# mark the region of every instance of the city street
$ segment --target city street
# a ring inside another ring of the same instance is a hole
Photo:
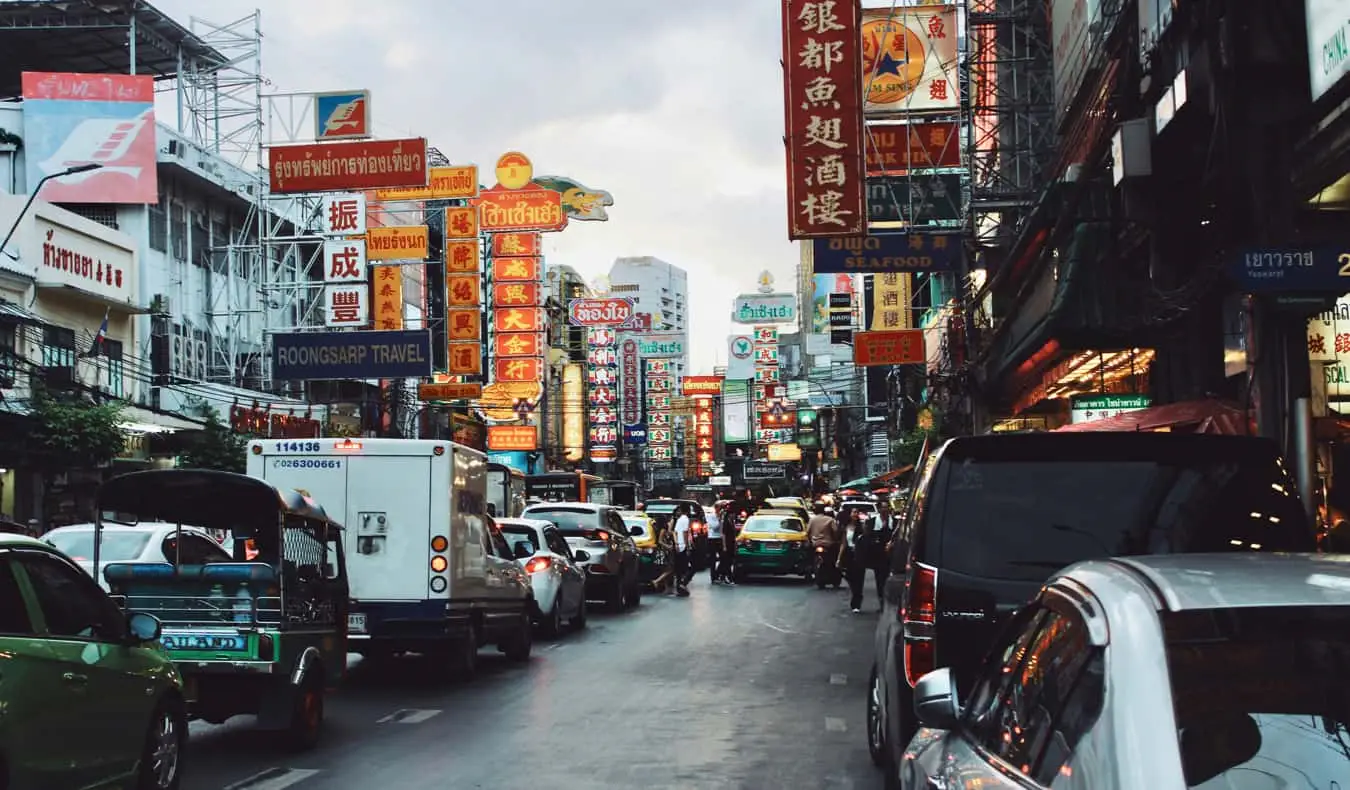
[[[585,631],[568,633],[554,642],[539,641],[528,667],[513,666],[486,648],[481,676],[469,684],[447,683],[413,657],[376,670],[354,657],[349,681],[329,703],[327,731],[318,750],[298,756],[279,750],[243,716],[220,727],[194,725],[184,790],[259,790],[345,788],[486,788],[509,790],[544,787],[609,788],[880,788],[880,778],[868,761],[865,737],[865,697],[877,601],[869,596],[863,616],[848,613],[846,591],[820,591],[798,580],[755,580],[731,589],[710,586],[701,574],[687,600],[648,595],[637,610],[623,615],[593,614]]]

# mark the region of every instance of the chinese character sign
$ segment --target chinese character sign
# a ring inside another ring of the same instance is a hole
[[[899,114],[938,110],[954,110],[959,108],[956,9],[954,5],[935,7],[905,7],[869,9],[863,13],[860,37],[862,46],[861,65],[867,80],[867,93],[863,110],[869,117],[875,114]]]
[[[324,259],[324,300],[326,325],[332,327],[363,327],[369,320],[370,292],[367,286],[367,265],[364,240],[324,241],[322,248]]]
[[[641,363],[638,351],[638,342],[629,336],[621,341],[621,408],[624,425],[635,425],[642,422],[640,382],[641,371],[639,367]]]
[[[912,293],[912,275],[905,273],[885,273],[870,275],[873,281],[870,330],[883,331],[913,328],[911,303]]]
[[[863,159],[861,9],[855,0],[783,0],[786,137],[788,149],[788,202],[789,238],[795,240],[826,236],[861,234],[867,229]]]
[[[360,236],[367,233],[367,210],[366,195],[362,193],[335,193],[323,195],[321,203],[319,220],[321,236]]]
[[[326,283],[363,283],[367,281],[367,266],[365,240],[339,240],[337,241],[325,241],[322,248],[324,257],[324,279]]]
[[[324,294],[325,304],[325,325],[331,327],[364,327],[369,321],[369,288],[364,282],[352,284],[330,284],[325,286]]]
[[[708,476],[714,474],[713,464],[716,460],[716,433],[714,415],[714,397],[700,397],[695,399],[693,434],[692,442],[699,476]],[[687,437],[686,442],[691,442]]]
[[[757,426],[760,421],[759,416],[768,412],[774,402],[779,378],[778,330],[771,326],[756,326],[752,335],[754,339],[753,346],[755,392],[755,400],[753,405],[754,421]],[[757,444],[763,445],[775,443],[775,437],[756,430]]]
[[[673,386],[670,361],[666,359],[643,360],[646,386],[645,401],[647,420],[649,427],[647,456],[654,461],[669,461],[674,457],[673,453],[671,423],[671,393]]]
[[[477,273],[480,267],[479,244],[477,239],[469,239],[467,240],[446,240],[445,245],[445,269],[447,273]]]
[[[619,407],[620,390],[617,385],[618,376],[617,335],[612,328],[589,328],[587,334],[588,356],[587,378],[590,383],[588,401],[589,405],[588,418],[589,433],[591,440],[590,455],[592,462],[613,462],[617,457],[618,433],[616,411]]]
[[[403,330],[403,272],[400,266],[392,265],[384,265],[372,268],[371,291],[373,310],[373,325],[375,330]]]

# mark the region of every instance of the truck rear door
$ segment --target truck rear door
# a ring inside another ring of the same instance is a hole
[[[347,556],[352,598],[360,600],[422,600],[428,597],[428,565],[430,554],[431,458],[423,456],[360,456],[347,458],[346,526]],[[442,491],[439,495],[448,497],[450,492]]]

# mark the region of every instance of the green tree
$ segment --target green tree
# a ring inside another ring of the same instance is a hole
[[[185,468],[204,469],[244,473],[246,464],[247,437],[237,434],[227,425],[222,423],[215,409],[207,409],[205,416],[205,425],[189,446],[180,456],[180,466]]]
[[[124,450],[126,439],[121,426],[121,405],[116,403],[97,404],[78,396],[53,393],[39,390],[34,392],[31,402],[33,425],[30,435],[37,451],[51,467],[68,469],[101,467],[109,463]]]

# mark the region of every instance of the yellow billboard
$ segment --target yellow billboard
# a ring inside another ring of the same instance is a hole
[[[366,239],[367,260],[372,261],[401,260],[424,260],[428,257],[429,238],[427,225],[417,225],[415,226],[390,226],[369,228]]]
[[[564,456],[566,460],[574,462],[583,460],[585,447],[585,409],[583,399],[583,375],[582,366],[577,363],[568,363],[563,370],[562,380]]]
[[[887,273],[870,275],[873,279],[872,306],[872,317],[869,327],[869,331],[887,331],[913,328],[912,317],[912,275],[907,273]]]
[[[427,187],[379,189],[375,194],[377,201],[417,201],[447,199],[461,199],[478,197],[479,191],[477,165],[447,166],[430,168]]]

